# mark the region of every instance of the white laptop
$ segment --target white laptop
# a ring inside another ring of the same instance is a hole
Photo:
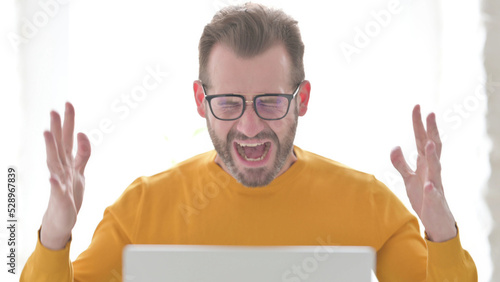
[[[351,282],[372,282],[372,270],[375,266],[375,251],[369,247],[313,246],[259,247],[225,246],[171,245],[129,245],[124,248],[123,257],[123,281],[130,282],[154,282],[158,281],[187,282],[325,282],[333,281]]]

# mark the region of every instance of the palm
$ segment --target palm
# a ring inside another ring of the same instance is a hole
[[[83,176],[74,171],[68,173],[65,180],[60,182],[60,191],[52,192],[49,201],[48,209],[46,214],[52,218],[52,227],[59,232],[67,232],[68,228],[72,229],[76,222],[77,215],[82,203],[82,198],[77,199],[74,194],[74,191],[79,191],[84,189],[84,182],[78,179]]]
[[[83,133],[78,134],[78,148],[75,158],[72,154],[74,122],[74,110],[71,104],[67,102],[64,124],[61,128],[61,120],[59,116],[56,112],[51,112],[51,130],[44,133],[46,143],[47,157],[47,163],[50,173],[51,192],[48,207],[43,219],[42,226],[42,243],[47,246],[57,248],[61,246],[53,241],[63,240],[69,235],[76,222],[77,216],[82,204],[85,184],[84,181],[84,169],[90,155],[90,143],[87,137]]]
[[[427,177],[427,173],[428,167],[426,161],[422,157],[418,156],[417,159],[417,168],[413,174],[409,178],[406,182],[406,187],[408,196],[413,209],[414,209],[418,216],[421,217],[422,210],[423,206],[422,207],[423,195],[423,191],[422,187],[423,187]]]

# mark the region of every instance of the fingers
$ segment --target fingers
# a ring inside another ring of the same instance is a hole
[[[429,114],[426,121],[427,123],[427,136],[430,140],[434,142],[438,159],[440,158],[442,146],[442,143],[440,139],[438,128],[437,129],[436,117],[434,113],[430,113],[432,114]]]
[[[63,166],[68,164],[72,159],[73,138],[74,128],[74,116],[75,118],[74,109],[70,102],[66,103],[65,112],[64,123],[61,127],[61,117],[57,112],[53,111],[51,113],[51,123],[50,130],[54,137],[56,146],[58,153],[60,161]]]
[[[46,144],[47,158],[47,162],[50,172],[60,177],[64,174],[64,165],[73,165],[73,163],[67,163],[72,161],[72,152],[75,117],[74,108],[70,102],[66,103],[64,124],[61,128],[61,119],[58,113],[54,111],[51,112],[51,127],[50,132],[46,131],[44,134]],[[86,164],[90,156],[90,143],[88,138],[84,133],[79,133],[77,138],[78,140],[78,147],[74,165],[76,170],[83,174]]]
[[[78,147],[75,159],[75,169],[81,173],[83,175],[85,167],[89,158],[91,153],[91,149],[90,142],[87,136],[83,133],[79,133],[77,136]]]
[[[426,126],[427,130],[425,129],[423,124],[419,104],[414,107],[412,118],[413,116],[413,124],[418,153],[422,156],[425,156],[425,146],[427,145],[427,141],[430,140],[434,142],[436,146],[436,151],[438,158],[440,158],[442,146],[436,121],[436,116],[433,112],[427,116],[426,122]]]
[[[65,156],[72,156],[73,143],[74,125],[74,121],[75,115],[74,108],[71,103],[67,102],[66,104],[64,122],[62,130],[62,144]]]
[[[60,159],[57,148],[56,141],[52,132],[46,131],[44,133],[45,142],[46,146],[47,164],[48,168],[51,173],[51,175],[59,175],[64,172],[62,170],[62,165],[60,161]]]
[[[412,176],[414,172],[412,170],[408,165],[404,157],[400,147],[398,146],[391,151],[391,156],[390,154],[392,165],[396,168],[403,178],[406,184],[407,179],[411,176]]]
[[[59,158],[62,165],[66,165],[66,159],[65,154],[62,143],[61,121],[60,117],[58,113],[54,111],[50,112],[51,117],[51,121],[50,130],[53,136],[55,141],[55,145],[58,152]]]
[[[429,141],[426,146],[425,151],[426,149],[426,158],[428,166],[428,171],[427,176],[426,183],[430,182],[438,189],[442,189],[441,170],[441,166],[437,152],[436,144],[432,141]]]
[[[419,155],[424,156],[425,154],[425,147],[427,139],[427,134],[423,124],[422,121],[420,110],[420,106],[416,105],[413,110],[412,117],[413,121],[413,125],[415,137],[416,144],[418,152]]]

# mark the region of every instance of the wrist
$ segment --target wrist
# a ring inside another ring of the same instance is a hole
[[[452,239],[456,237],[458,233],[456,223],[452,224],[454,225],[441,226],[439,229],[435,230],[425,230],[426,238],[430,241],[439,243],[440,242],[444,242]]]
[[[45,247],[52,250],[59,250],[64,249],[66,245],[71,239],[71,233],[67,234],[63,234],[57,235],[53,234],[53,232],[50,232],[50,228],[44,228],[42,224],[42,226],[40,232],[40,237],[39,239],[41,244]]]

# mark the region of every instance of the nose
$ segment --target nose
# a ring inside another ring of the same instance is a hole
[[[247,101],[247,105],[245,111],[242,116],[238,119],[236,129],[240,132],[251,138],[255,136],[259,133],[265,128],[264,124],[264,120],[261,119],[256,113],[252,102]]]

